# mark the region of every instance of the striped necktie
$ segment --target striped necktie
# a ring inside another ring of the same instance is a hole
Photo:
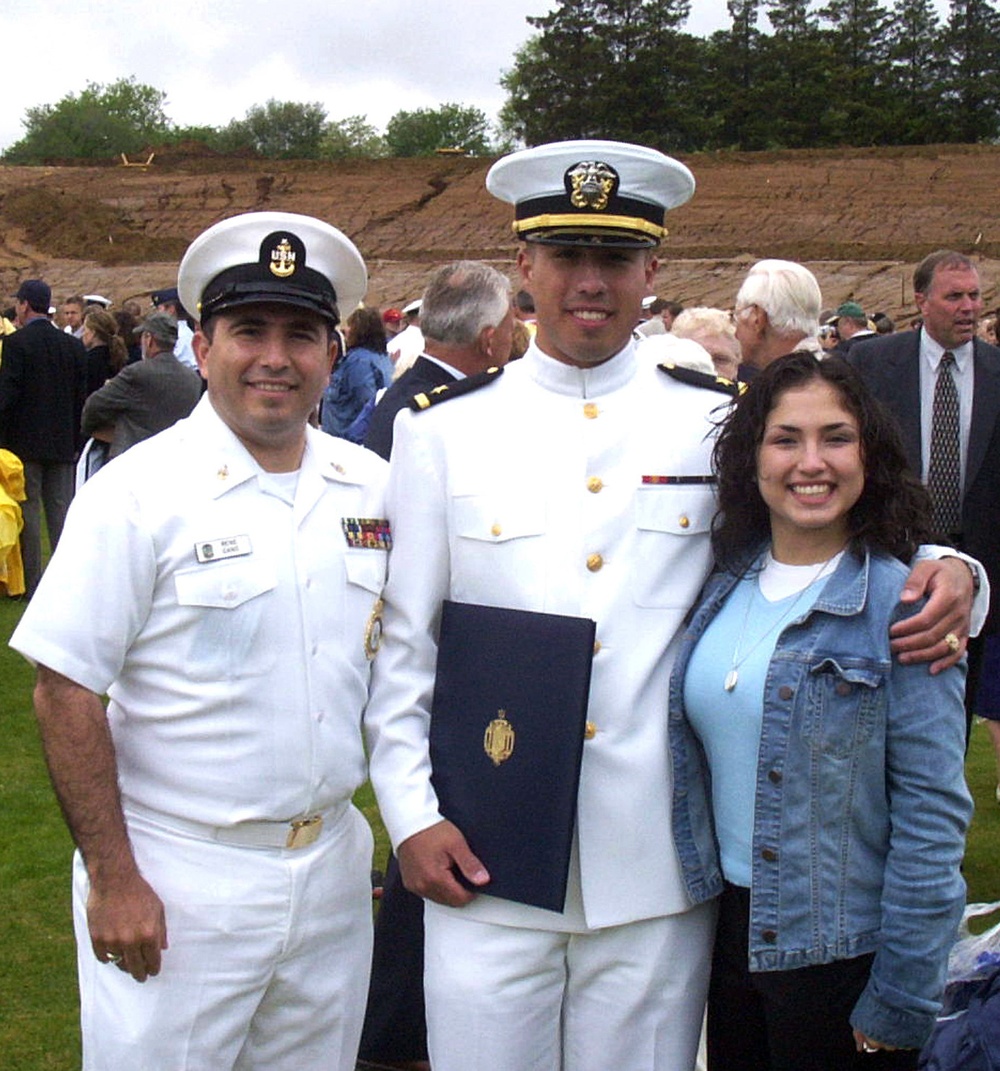
[[[933,401],[931,443],[927,485],[932,500],[935,529],[939,535],[951,535],[961,532],[960,509],[961,497],[960,474],[960,429],[958,393],[954,377],[955,360],[953,352],[948,351],[943,354],[939,366]]]

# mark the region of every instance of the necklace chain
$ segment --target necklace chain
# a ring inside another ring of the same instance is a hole
[[[724,691],[732,692],[737,685],[739,678],[739,669],[746,661],[763,643],[770,636],[787,620],[799,604],[803,596],[820,577],[833,559],[831,558],[820,563],[817,569],[805,586],[801,588],[789,606],[773,624],[758,638],[748,650],[740,654],[756,592],[759,588],[759,577],[754,583],[754,588],[749,595],[739,636],[736,643],[730,668],[724,680]]]

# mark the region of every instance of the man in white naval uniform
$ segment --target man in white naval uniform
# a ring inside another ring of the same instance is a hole
[[[78,849],[73,869],[85,1071],[231,1069],[270,1071],[353,1070],[364,1010],[371,942],[370,883],[371,833],[350,798],[366,774],[360,726],[370,673],[365,638],[384,579],[389,538],[383,507],[386,463],[367,451],[309,428],[306,422],[329,378],[339,304],[353,309],[365,292],[366,268],[354,245],[332,226],[307,217],[267,211],[227,219],[195,239],[180,265],[179,286],[187,306],[201,311],[195,347],[209,389],[190,417],[132,448],[90,480],[73,504],[64,542],[10,642],[38,664],[36,708],[53,783]]]
[[[426,897],[426,996],[431,1066],[437,1071],[687,1071],[694,1063],[708,977],[714,909],[687,903],[670,837],[670,782],[665,705],[675,639],[711,565],[708,532],[714,508],[710,461],[712,423],[727,403],[713,376],[679,370],[669,372],[637,357],[631,331],[655,271],[664,210],[690,198],[695,184],[686,167],[650,149],[610,142],[567,142],[518,152],[494,165],[486,182],[492,193],[516,204],[521,282],[534,298],[539,330],[525,357],[464,396],[396,417],[388,499],[395,534],[380,648],[366,721],[373,780],[407,886]],[[454,824],[441,819],[430,778],[428,735],[440,607],[445,599],[594,618],[597,634],[569,889],[563,913],[550,912],[488,896],[489,875]],[[476,896],[456,880],[455,870],[484,891]]]

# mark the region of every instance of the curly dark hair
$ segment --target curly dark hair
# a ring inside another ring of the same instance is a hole
[[[349,348],[361,347],[379,353],[385,353],[387,348],[385,329],[380,312],[376,307],[363,306],[354,310],[347,319],[346,325]]]
[[[839,358],[819,359],[810,352],[799,351],[778,359],[756,376],[722,421],[713,454],[713,466],[718,478],[719,509],[712,526],[712,544],[717,564],[730,571],[746,572],[761,544],[770,538],[769,512],[757,486],[757,457],[768,417],[783,393],[819,379],[834,388],[858,424],[865,487],[847,517],[852,549],[857,554],[865,548],[909,561],[920,544],[930,541],[932,525],[930,500],[925,487],[909,469],[894,418],[869,391],[854,369]]]

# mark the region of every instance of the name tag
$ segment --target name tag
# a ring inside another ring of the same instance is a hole
[[[215,561],[250,555],[253,551],[249,535],[239,535],[195,543],[195,550],[197,561],[203,564]]]

